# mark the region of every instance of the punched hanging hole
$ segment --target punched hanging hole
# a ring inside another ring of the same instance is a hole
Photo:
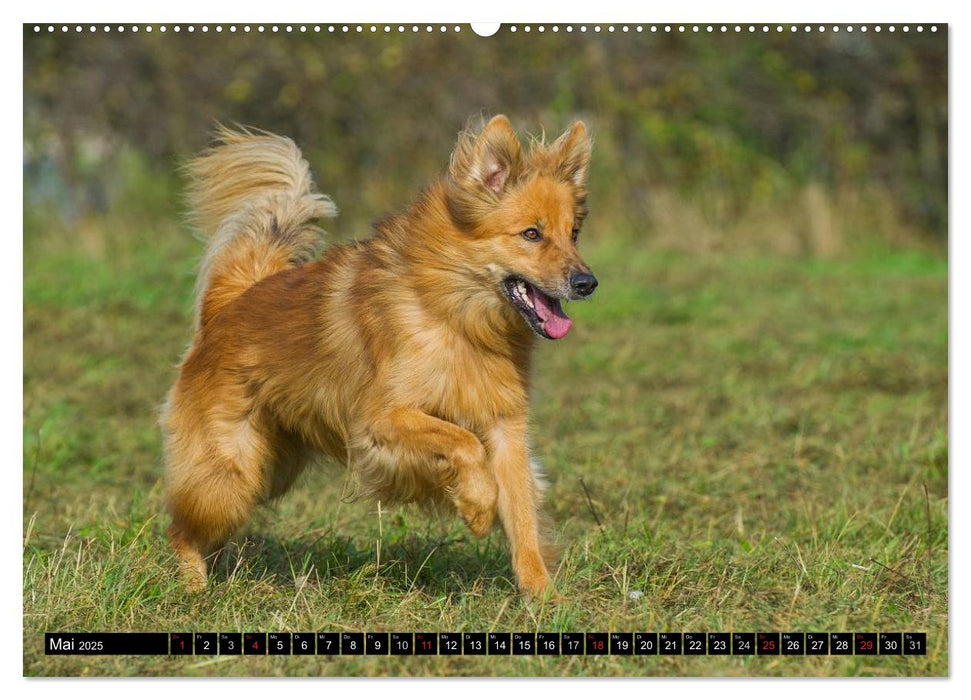
[[[501,23],[472,23],[471,28],[475,34],[481,37],[488,37],[497,33],[501,27]]]

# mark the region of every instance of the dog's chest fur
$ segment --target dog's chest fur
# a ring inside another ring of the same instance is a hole
[[[421,409],[430,414],[478,432],[489,429],[501,416],[522,415],[527,409],[528,391],[524,364],[500,354],[485,352],[461,338],[439,332],[417,333],[401,347],[390,368],[389,380],[395,400]]]

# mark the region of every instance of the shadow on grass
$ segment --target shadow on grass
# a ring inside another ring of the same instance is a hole
[[[278,536],[249,534],[237,537],[212,558],[210,568],[211,583],[225,583],[231,580],[269,578],[280,582],[291,581],[298,587],[310,579],[323,583],[345,580],[349,583],[365,577],[378,576],[388,592],[406,593],[417,589],[435,597],[486,585],[499,585],[502,580],[514,591],[508,555],[492,536],[482,540],[460,535],[435,537],[427,534],[399,533],[381,540],[379,549],[378,540],[349,537],[329,531],[317,537],[283,538]]]

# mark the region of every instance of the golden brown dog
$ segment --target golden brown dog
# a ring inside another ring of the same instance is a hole
[[[446,174],[426,188],[403,213],[379,224],[372,239],[330,248],[315,262],[323,233],[313,222],[336,214],[330,199],[315,192],[308,166],[291,140],[263,132],[219,130],[217,144],[189,165],[195,223],[209,241],[199,280],[195,334],[163,413],[167,502],[172,518],[170,539],[193,586],[205,584],[208,556],[248,519],[256,506],[284,493],[307,464],[321,453],[346,462],[365,491],[380,501],[454,507],[477,537],[489,533],[498,514],[511,545],[513,569],[522,591],[539,595],[551,582],[538,523],[541,489],[528,452],[530,357],[536,337],[561,338],[571,327],[560,300],[589,297],[598,283],[576,250],[577,238],[584,217],[590,141],[581,121],[550,145],[537,141],[523,149],[507,118],[498,115],[480,130],[461,133]]]

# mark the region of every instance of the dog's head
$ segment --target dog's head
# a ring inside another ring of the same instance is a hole
[[[451,159],[447,181],[449,211],[455,224],[476,243],[469,248],[475,264],[505,303],[511,304],[539,336],[557,340],[568,333],[572,323],[563,311],[560,301],[587,298],[599,283],[578,253],[577,242],[586,212],[586,183],[590,157],[590,141],[584,123],[578,122],[551,144],[535,141],[524,151],[507,117],[497,115],[479,131],[463,131]]]

